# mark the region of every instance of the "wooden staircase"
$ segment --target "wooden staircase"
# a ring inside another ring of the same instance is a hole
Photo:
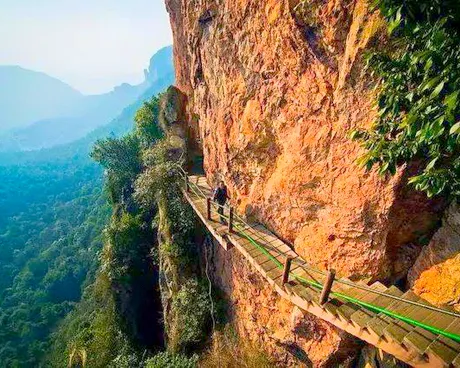
[[[188,189],[183,191],[185,197],[214,238],[227,250],[234,248],[241,253],[278,293],[282,297],[287,299],[302,309],[365,341],[415,367],[460,367],[460,317],[453,310],[442,310],[434,307],[410,291],[404,292],[393,286],[388,288],[379,282],[369,285],[340,278],[334,282],[329,301],[321,306],[319,302],[321,290],[317,285],[324,285],[327,275],[322,271],[313,269],[286,244],[260,224],[249,224],[242,220],[235,220],[234,230],[230,232],[228,226],[218,222],[218,215],[213,212],[210,219],[207,198],[211,197],[212,192],[204,176],[189,176],[187,182]],[[283,270],[280,264],[284,264],[287,257],[293,258],[288,284],[283,282]],[[420,325],[442,330],[443,334],[430,331]],[[446,337],[449,333],[455,336]]]

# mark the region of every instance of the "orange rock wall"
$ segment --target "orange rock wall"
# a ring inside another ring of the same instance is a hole
[[[355,160],[363,153],[357,144],[349,140],[349,133],[354,128],[369,125],[375,118],[373,83],[363,69],[361,57],[369,42],[383,42],[379,36],[380,19],[363,0],[307,1],[305,9],[295,1],[265,0],[166,0],[174,34],[177,84],[188,96],[190,124],[202,144],[207,175],[212,182],[222,177],[228,183],[234,202],[240,211],[255,216],[286,240],[307,260],[323,268],[334,267],[344,276],[375,279],[390,278],[404,273],[413,261],[414,255],[400,254],[399,247],[414,240],[433,224],[433,215],[423,196],[398,192],[402,174],[385,181],[374,173],[366,174]]]
[[[351,367],[362,345],[355,339],[346,333],[328,324],[307,313],[303,312],[297,307],[280,297],[248,263],[238,252],[234,251],[227,252],[216,242],[213,247],[213,255],[208,251],[208,260],[215,283],[223,290],[230,300],[229,308],[231,321],[243,339],[251,342],[258,348],[263,348],[278,366],[286,367],[297,366],[336,367],[340,364],[344,367]]]
[[[451,306],[460,312],[460,206],[454,202],[451,205],[445,215],[442,226],[433,237],[429,245],[423,249],[414,265],[410,270],[408,276],[409,283],[414,292],[435,305],[442,306]]]
[[[374,82],[363,67],[362,52],[371,45],[383,48],[386,42],[379,14],[371,12],[365,0],[250,0],[166,0],[174,35],[174,47],[177,85],[188,97],[188,123],[193,140],[202,148],[206,173],[211,183],[223,177],[229,187],[232,201],[240,213],[255,217],[292,245],[307,261],[324,269],[334,267],[340,275],[357,279],[393,281],[404,277],[422,249],[417,240],[431,232],[436,225],[443,203],[433,203],[404,186],[408,169],[401,169],[394,178],[381,178],[375,172],[367,173],[355,162],[363,153],[358,144],[350,141],[349,132],[357,127],[369,126],[376,117]],[[236,305],[234,314],[242,332],[255,341],[260,341],[259,330],[268,326],[273,333],[262,334],[268,350],[278,354],[271,336],[276,333],[288,335],[292,307],[277,299],[260,281],[247,286],[250,272],[242,261],[228,260],[229,255],[218,253],[214,260],[219,281]],[[351,339],[310,316],[304,316],[311,333],[301,344],[315,366],[331,365],[329,359],[340,354],[341,346],[349,346]],[[271,307],[280,321],[272,320]]]

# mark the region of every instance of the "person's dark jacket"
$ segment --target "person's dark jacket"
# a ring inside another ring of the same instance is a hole
[[[217,202],[221,205],[224,205],[226,202],[228,198],[228,194],[227,189],[226,187],[223,188],[217,187],[214,193],[213,200]]]

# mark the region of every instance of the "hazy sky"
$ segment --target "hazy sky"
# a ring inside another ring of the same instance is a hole
[[[96,93],[105,92],[121,82],[137,83],[143,80],[143,71],[148,65],[150,58],[156,50],[172,43],[172,39],[169,21],[163,0],[0,0],[0,65],[19,65],[25,68],[44,72],[62,80],[84,93]]]

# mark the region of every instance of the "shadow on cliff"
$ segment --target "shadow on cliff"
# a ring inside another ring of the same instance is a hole
[[[413,266],[422,251],[423,248],[428,245],[434,234],[441,227],[441,217],[445,210],[448,203],[445,199],[441,198],[429,199],[425,193],[417,191],[408,183],[409,178],[419,173],[420,163],[415,162],[406,169],[398,184],[394,189],[396,196],[395,200],[388,213],[390,220],[386,242],[386,255],[389,268],[386,282],[393,284],[405,285],[409,269]]]
[[[314,367],[313,363],[309,358],[307,354],[297,343],[293,342],[276,342],[276,345],[284,350],[303,365],[304,366],[310,368]]]

